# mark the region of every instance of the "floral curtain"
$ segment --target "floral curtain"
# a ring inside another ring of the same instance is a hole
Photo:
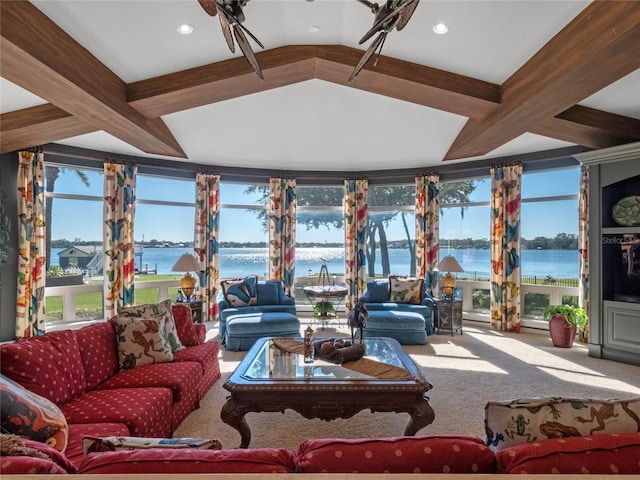
[[[283,281],[285,293],[295,297],[294,281],[295,273],[296,212],[297,210],[296,179],[289,179],[271,178],[270,183],[269,228],[269,278]]]
[[[520,332],[520,283],[520,257],[521,253],[520,242],[521,179],[522,173],[522,165],[507,166],[491,168],[492,187],[491,206],[491,237],[490,241],[492,270],[491,275],[491,324],[494,329]]]
[[[416,271],[418,276],[425,279],[425,284],[431,292],[437,286],[437,274],[436,267],[438,263],[439,243],[439,175],[435,173],[427,176],[416,176],[415,220],[416,224]]]
[[[44,153],[38,152],[20,151],[19,156],[19,167],[17,183],[17,208],[20,221],[17,226],[18,232],[18,256],[16,318],[16,338],[31,337],[45,334],[45,308],[44,297],[46,277],[45,267],[46,263],[45,235],[44,162]]]
[[[216,319],[218,312],[216,301],[217,285],[219,277],[219,245],[218,241],[220,204],[219,189],[220,175],[197,173],[196,178],[196,204],[194,242],[194,250],[199,261],[205,268],[199,272],[199,297],[203,299],[203,321],[211,321]]]
[[[133,224],[135,212],[135,197],[137,166],[106,162],[104,166],[104,190],[103,213],[104,226],[103,233],[104,259],[103,271],[104,306],[105,320],[117,315],[118,306],[128,306],[134,304],[134,285],[135,265]]]
[[[351,310],[365,289],[367,277],[366,264],[367,219],[368,199],[368,180],[362,179],[358,180],[344,180],[344,203],[345,255],[345,280],[349,290],[345,302],[346,308]]]
[[[579,222],[578,239],[579,261],[579,296],[580,304],[585,310],[589,318],[589,246],[589,197],[588,193],[589,189],[589,166],[581,166],[581,176],[579,190]]]

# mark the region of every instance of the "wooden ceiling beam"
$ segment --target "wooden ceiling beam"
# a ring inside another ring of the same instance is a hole
[[[43,98],[98,130],[103,130],[147,153],[186,158],[184,152],[168,128],[160,118],[147,119],[126,103],[126,86],[123,81],[32,4],[26,1],[11,1],[3,0],[0,4],[0,67],[3,77]]]
[[[561,113],[601,89],[626,75],[640,68],[640,3],[633,1],[595,1],[588,6],[542,48],[502,85],[502,104],[484,119],[469,119],[445,156],[445,160],[473,157],[485,154],[528,131],[533,130],[538,124]]]

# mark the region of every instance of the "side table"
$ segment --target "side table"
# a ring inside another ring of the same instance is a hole
[[[313,307],[317,302],[322,301],[327,302],[333,311],[320,312],[318,315],[314,314],[314,319],[320,322],[322,330],[327,325],[330,320],[334,319],[339,321],[337,313],[338,309],[348,292],[348,288],[346,286],[334,285],[329,286],[314,286],[304,287],[303,291],[312,306]]]
[[[462,299],[443,298],[435,299],[434,297],[434,327],[439,334],[441,329],[448,330],[451,332],[451,336],[453,336],[455,330],[459,330],[461,335],[463,334],[462,325]]]

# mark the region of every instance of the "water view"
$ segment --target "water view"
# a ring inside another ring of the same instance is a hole
[[[562,278],[578,278],[579,256],[577,250],[523,250],[521,259],[522,275],[530,276]],[[241,277],[252,274],[264,276],[268,273],[267,248],[220,248],[220,278]],[[328,269],[331,274],[344,275],[344,250],[340,248],[296,248],[296,274],[303,277],[309,273],[318,274],[324,258],[327,262]],[[471,249],[449,250],[443,249],[441,253],[454,255],[465,271],[458,278],[488,278],[490,273],[490,252],[486,249]],[[157,274],[172,274],[171,269],[181,254],[192,251],[188,248],[147,248],[143,251],[141,265],[136,256],[136,266],[143,269],[157,269]],[[391,273],[406,274],[410,273],[410,256],[408,251],[403,249],[389,249]],[[58,265],[58,253],[64,249],[52,249],[51,265]],[[382,272],[379,254],[375,262],[377,274]]]

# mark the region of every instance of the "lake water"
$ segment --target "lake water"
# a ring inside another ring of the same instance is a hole
[[[579,258],[577,250],[523,250],[521,259],[522,275],[533,276],[551,276],[557,278],[578,278]],[[220,248],[220,278],[241,277],[252,274],[263,276],[268,272],[267,248]],[[322,263],[322,259],[326,259],[329,272],[339,275],[344,275],[344,252],[342,248],[297,248],[296,275],[301,276],[308,274],[309,270],[314,274],[318,274]],[[490,270],[490,251],[486,249],[465,249],[448,251],[444,248],[441,253],[454,255],[466,272],[459,277],[473,279],[476,274],[481,277],[488,277]],[[142,256],[142,267],[157,268],[158,274],[170,274],[172,267],[181,254],[191,251],[187,248],[150,248],[146,247]],[[408,274],[410,270],[410,257],[407,250],[397,249],[389,249],[391,272],[398,274]],[[57,253],[63,249],[52,249],[51,265],[58,265]],[[376,260],[376,273],[382,272],[379,256]],[[136,257],[136,266],[140,266]]]

